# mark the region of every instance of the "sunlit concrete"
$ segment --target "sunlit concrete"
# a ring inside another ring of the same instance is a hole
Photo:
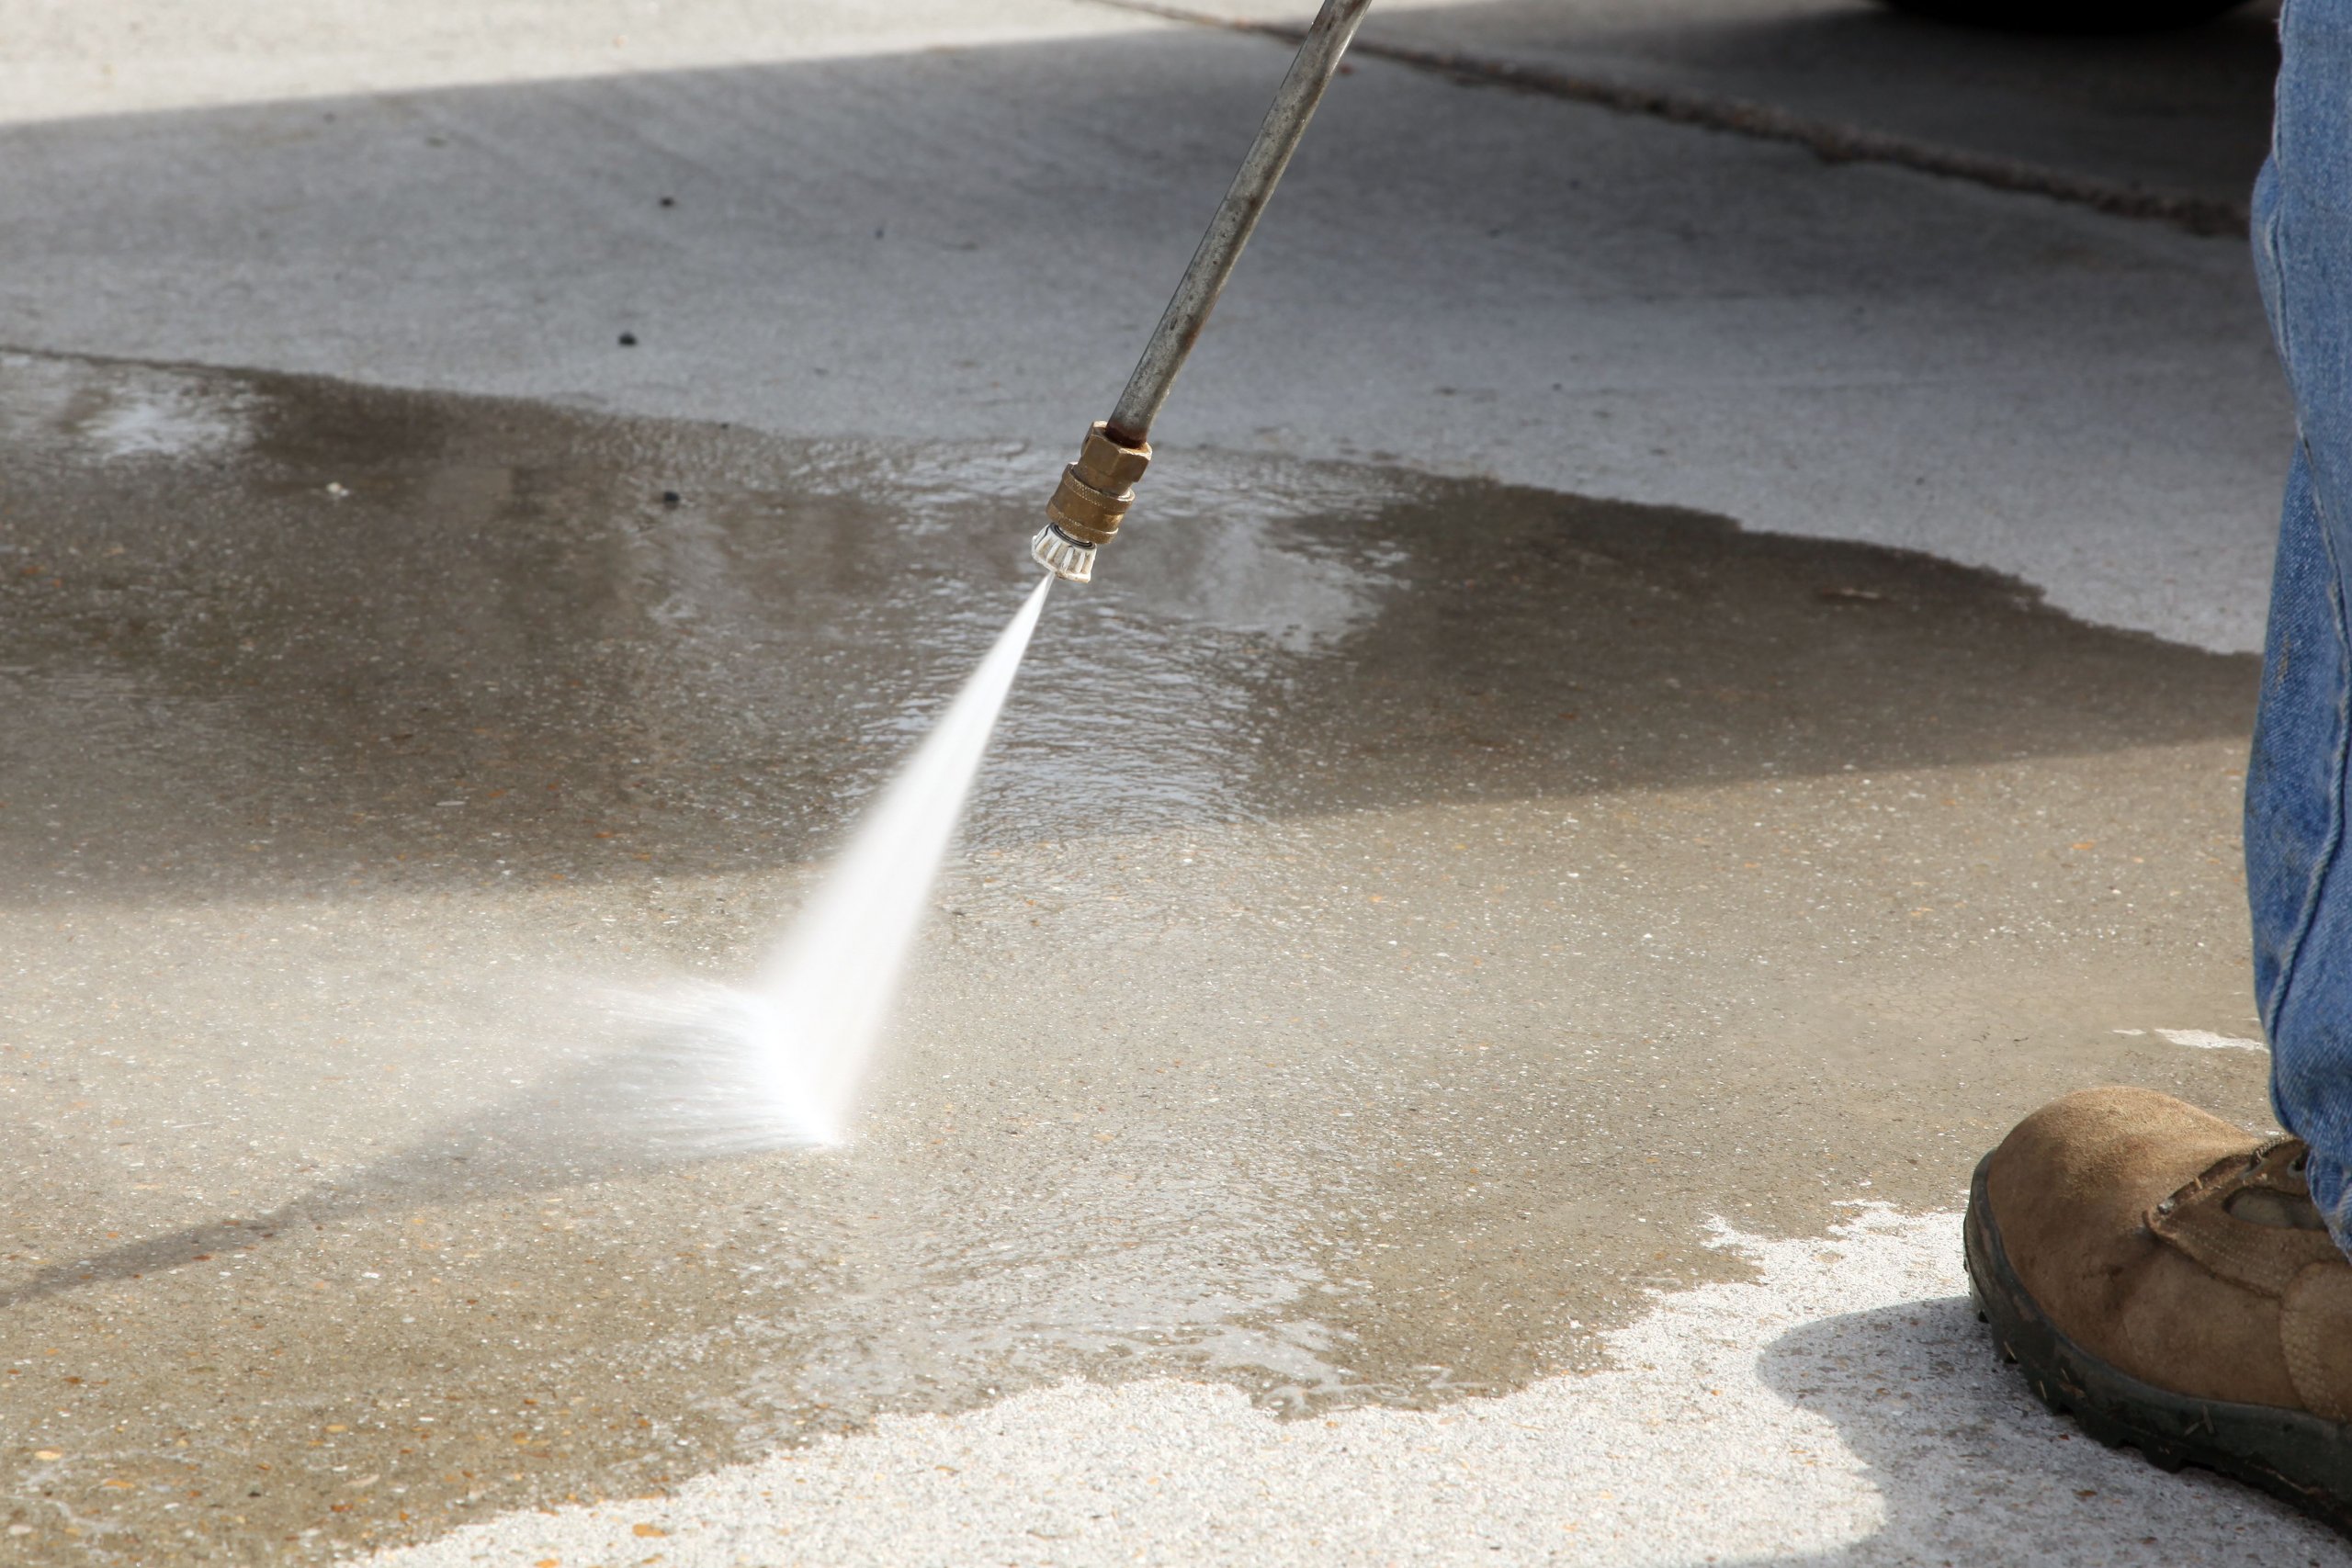
[[[2309,1528],[2242,1488],[2155,1476],[2042,1416],[1973,1335],[1950,1215],[1975,1155],[2034,1102],[2089,1081],[2146,1082],[2259,1124],[2265,1057],[2247,1001],[2234,818],[2283,409],[2237,245],[1886,168],[1865,168],[1366,62],[1341,84],[1169,413],[1143,504],[1091,591],[1057,593],[935,904],[882,1066],[845,1149],[747,1156],[695,1138],[693,1059],[645,998],[751,972],[847,825],[1019,602],[1022,541],[1065,450],[1114,391],[1283,61],[1275,45],[1089,6],[336,9],[0,5],[38,108],[0,131],[4,342],[0,443],[0,1303],[12,1347],[0,1389],[0,1546],[33,1561],[298,1560],[414,1545],[428,1562],[888,1560],[1479,1560],[2124,1562],[2324,1554]],[[1643,70],[1868,120],[1896,97],[1855,77],[1919,64],[1905,134],[1964,128],[1985,101],[2023,155],[2217,187],[2247,135],[2243,29],[2213,34],[2222,92],[2170,53],[2178,165],[2112,85],[2010,112],[2075,47],[1970,43],[1978,73],[1872,11],[1463,7],[1384,18],[1413,38]]]
[[[388,1568],[443,1568],[521,1560],[612,1561],[657,1539],[667,1561],[689,1565],[789,1561],[1268,1562],[1879,1563],[1951,1561],[2116,1564],[2230,1561],[2255,1540],[2326,1562],[2338,1549],[2318,1528],[2285,1529],[2248,1509],[2245,1494],[2209,1476],[2165,1477],[2129,1456],[2098,1452],[2018,1403],[2003,1372],[1984,1357],[1952,1240],[1957,1213],[1908,1217],[1861,1205],[1822,1241],[1767,1242],[1725,1229],[1715,1240],[1758,1268],[1757,1280],[1668,1294],[1642,1322],[1609,1336],[1613,1366],[1437,1412],[1356,1410],[1325,1421],[1281,1423],[1232,1393],[1192,1383],[1133,1383],[1109,1393],[1073,1386],[1023,1395],[966,1416],[886,1418],[870,1438],[831,1441],[701,1478],[666,1497],[573,1506],[510,1517],[379,1560]]]
[[[1122,35],[1145,25],[1105,7],[1058,0],[926,0],[879,6],[842,0],[799,0],[786,6],[724,0],[487,0],[481,4],[381,5],[369,0],[329,0],[292,6],[264,0],[210,0],[199,6],[158,3],[61,5],[50,0],[7,0],[0,6],[0,32],[10,45],[0,62],[0,125],[219,106],[792,62],[977,45]]]

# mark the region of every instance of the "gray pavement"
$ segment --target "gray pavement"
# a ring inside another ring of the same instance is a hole
[[[748,971],[870,793],[1018,601],[1023,532],[1069,443],[1110,395],[1283,61],[1270,42],[1094,6],[547,7],[318,11],[0,8],[43,63],[0,137],[0,202],[20,214],[0,305],[0,679],[22,721],[0,737],[3,1096],[0,1495],[9,1549],[33,1562],[290,1561],[403,1548],[401,1562],[2324,1562],[2336,1545],[2260,1496],[2105,1452],[2040,1413],[1993,1360],[1960,1297],[1953,1209],[1972,1161],[2024,1109],[2084,1082],[2148,1082],[2259,1125],[2233,822],[2283,412],[2236,243],[1367,61],[1340,86],[1161,431],[1164,457],[1099,584],[1052,602],[937,906],[858,1137],[840,1151],[728,1156],[643,1111],[690,1088],[646,993]],[[2247,145],[2247,32],[2222,28],[2169,163],[2100,89],[2052,107],[2019,154],[2198,188]],[[1407,13],[1383,24],[1532,59],[1629,48],[1623,11]],[[1791,93],[1935,54],[1939,37],[1867,13],[1755,6],[1751,27],[1838,39]],[[1660,70],[1745,57],[1714,6],[1643,33]],[[1937,67],[1905,135],[1962,124],[1985,75]],[[2010,93],[2079,46],[1968,42]]]
[[[0,206],[22,214],[0,300],[0,344],[142,358],[256,366],[757,425],[781,434],[1027,442],[1050,464],[1114,393],[1285,62],[1269,42],[1077,5],[1037,7],[1003,44],[918,50],[919,22],[888,22],[861,55],[822,28],[798,58],[787,26],[750,32],[739,62],[334,96],[340,57],[309,58],[307,99],[141,109],[22,124],[6,132]],[[2225,649],[2257,646],[2275,480],[2288,424],[2242,247],[1864,164],[1827,167],[1803,151],[1455,83],[1370,60],[1333,96],[1161,428],[1163,494],[1204,449],[1371,461],[1717,512],[1754,527],[1905,545],[2026,578],[2074,613]],[[2211,159],[2211,115],[2173,128],[2196,162]],[[1037,39],[1039,15],[1113,35]]]
[[[2020,38],[1913,19],[1843,0],[1678,0],[1668,6],[1635,0],[1421,0],[1375,8],[1361,36],[1365,42],[1553,71],[1576,78],[1767,107],[1797,117],[2157,191],[2176,191],[2242,208],[2266,144],[2276,56],[2276,5],[2247,5],[2209,27],[2130,38]],[[1298,23],[1314,10],[1297,0],[1195,0],[1172,8],[1250,22]]]

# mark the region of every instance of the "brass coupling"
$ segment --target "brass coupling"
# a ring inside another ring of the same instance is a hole
[[[1130,447],[1113,439],[1104,422],[1095,422],[1085,439],[1077,460],[1067,467],[1046,509],[1049,520],[1071,539],[1096,547],[1112,540],[1135,499],[1133,485],[1147,470],[1152,455],[1148,443]]]
[[[1152,456],[1148,442],[1128,446],[1111,436],[1104,422],[1096,422],[1090,430],[1076,461],[1067,467],[1046,507],[1047,522],[1032,541],[1031,558],[1055,575],[1075,581],[1090,581],[1096,547],[1113,538],[1135,499],[1134,482],[1145,473]]]

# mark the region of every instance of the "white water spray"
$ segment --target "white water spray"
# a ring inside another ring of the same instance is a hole
[[[839,1142],[897,991],[902,970],[965,801],[1054,579],[1042,579],[928,736],[881,794],[777,946],[755,987],[694,997],[671,1021],[692,1025],[709,1058],[697,1064],[705,1077],[703,1102],[719,1113],[707,1136],[734,1147]]]

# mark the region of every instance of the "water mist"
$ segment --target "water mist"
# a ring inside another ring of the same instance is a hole
[[[1055,579],[1043,577],[937,723],[872,805],[777,944],[753,987],[710,989],[658,1010],[676,1028],[677,1065],[699,1079],[698,1088],[663,1096],[674,1114],[698,1105],[699,1139],[714,1146],[740,1148],[839,1143],[896,997],[907,958],[982,757]]]

